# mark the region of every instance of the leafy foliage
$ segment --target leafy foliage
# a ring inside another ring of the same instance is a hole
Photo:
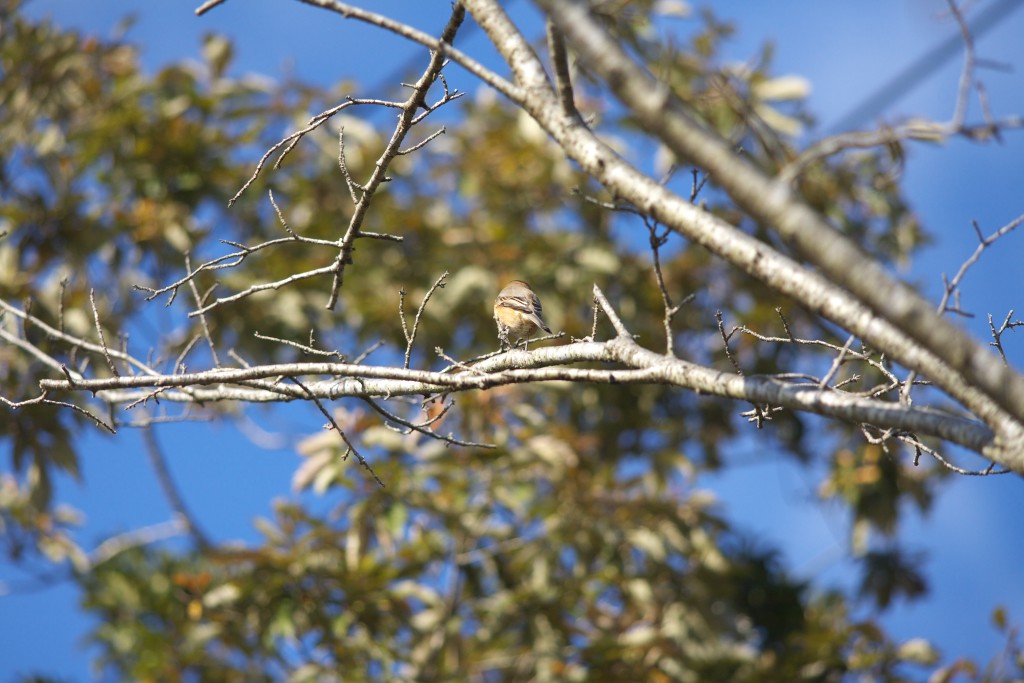
[[[774,549],[750,542],[699,485],[703,473],[727,466],[745,425],[732,404],[654,386],[550,385],[541,390],[512,387],[465,395],[437,424],[496,445],[492,450],[460,448],[387,429],[356,400],[333,407],[333,414],[365,451],[388,488],[378,489],[344,455],[335,433],[310,436],[296,482],[341,501],[326,515],[284,502],[259,527],[264,540],[249,547],[137,547],[91,567],[68,539],[73,515],[52,509],[52,473],[77,473],[76,433],[90,426],[79,414],[29,406],[0,422],[0,438],[11,445],[11,471],[0,488],[0,516],[12,561],[33,550],[78,567],[84,608],[97,617],[98,666],[112,677],[128,680],[555,680],[908,680],[936,662],[929,647],[899,648],[858,606],[921,596],[927,588],[916,559],[897,546],[899,515],[907,500],[926,510],[936,477],[851,438],[848,428],[826,430],[795,415],[777,416],[764,449],[829,460],[822,496],[840,499],[854,512],[854,552],[865,566],[861,594],[849,596],[790,577]],[[160,287],[180,277],[186,263],[224,253],[216,238],[251,244],[282,235],[276,214],[258,197],[270,187],[292,231],[331,240],[352,209],[338,172],[335,134],[318,130],[294,149],[283,168],[261,178],[231,210],[223,209],[282,126],[293,128],[350,93],[345,83],[323,93],[304,83],[269,84],[226,77],[232,47],[220,37],[208,37],[203,67],[175,65],[149,76],[140,71],[135,48],[24,20],[16,0],[0,0],[0,199],[0,295],[26,301],[56,328],[89,334],[89,291],[95,291],[102,324],[173,354],[185,352],[202,331],[183,314],[194,302],[169,301],[173,336],[151,318],[159,305],[132,286]],[[427,309],[412,358],[420,367],[442,367],[432,348],[462,359],[495,348],[488,303],[503,281],[523,274],[543,296],[549,323],[577,338],[591,332],[590,286],[596,281],[616,302],[633,331],[651,341],[664,335],[646,228],[633,214],[605,210],[603,197],[530,120],[483,92],[457,110],[459,124],[417,156],[403,159],[369,215],[366,230],[401,231],[404,243],[373,242],[357,251],[337,314],[322,310],[327,281],[312,279],[210,313],[212,343],[245,356],[290,360],[302,352],[250,334],[322,343],[352,356],[381,337],[393,357],[405,346],[396,316],[400,289],[417,302],[442,270],[454,273]],[[716,63],[720,44],[733,30],[709,16],[687,46],[650,39],[650,3],[608,3],[621,38],[654,67],[673,75],[672,87],[707,121],[765,168],[777,169],[798,153],[785,126],[811,121],[793,97],[771,115],[769,54],[749,72],[736,72]],[[795,335],[830,336],[818,319],[713,259],[702,248],[676,241],[660,253],[668,292],[698,294],[674,321],[679,354],[730,369],[714,320],[715,310],[762,331],[778,324],[778,307]],[[819,163],[801,178],[801,191],[877,255],[905,259],[924,238],[894,179],[900,155],[892,149]],[[319,265],[319,251],[298,243],[250,257],[241,266],[197,277],[198,289],[237,290]],[[747,373],[821,365],[822,358],[739,336],[729,350]],[[341,117],[351,174],[367,173],[386,136],[353,117]],[[50,369],[2,345],[0,375],[5,391],[24,394]],[[585,111],[628,150],[633,122],[620,112]],[[699,197],[711,211],[762,232],[710,189]],[[658,149],[630,150],[656,164]],[[53,339],[41,342],[58,355],[69,352]],[[693,179],[678,173],[669,182],[683,186]]]

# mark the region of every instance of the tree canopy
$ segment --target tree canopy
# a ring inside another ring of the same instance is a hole
[[[324,89],[299,81],[232,77],[230,41],[211,34],[198,61],[144,73],[132,43],[81,34],[24,17],[19,0],[0,0],[0,402],[0,437],[11,455],[0,485],[0,520],[9,561],[65,567],[98,623],[90,635],[103,673],[122,680],[737,680],[1010,680],[1024,676],[1024,661],[1007,614],[993,605],[1008,651],[992,663],[942,657],[924,640],[896,643],[876,620],[894,601],[927,595],[923,560],[900,543],[900,522],[909,509],[926,511],[947,476],[1024,472],[1024,377],[1005,361],[1014,314],[997,315],[990,340],[975,339],[956,322],[963,269],[934,303],[891,273],[930,239],[900,185],[908,143],[963,138],[979,143],[1013,133],[1020,119],[956,112],[950,122],[914,121],[806,142],[797,132],[813,122],[803,80],[773,74],[770,49],[742,69],[719,58],[733,27],[703,10],[684,42],[662,26],[674,3],[537,1],[546,30],[530,36],[492,0],[455,2],[430,35],[363,9],[325,0],[308,4],[398,33],[428,49],[404,87],[369,93],[354,79]],[[316,495],[276,504],[272,518],[257,520],[260,541],[242,546],[211,539],[167,475],[157,435],[182,420],[234,424],[285,404],[301,404],[327,424],[303,440],[293,485]],[[851,592],[796,577],[772,545],[744,534],[701,487],[702,477],[730,466],[730,452],[750,441],[780,451],[821,476],[820,496],[850,509],[850,552],[860,570],[859,585]],[[186,544],[160,543],[162,532],[135,529],[90,552],[75,534],[77,515],[54,497],[53,477],[79,473],[83,430],[124,431],[141,429]],[[529,279],[555,332],[522,348],[500,349],[489,305],[504,283]],[[461,51],[458,35],[474,22],[498,51],[500,68]],[[480,81],[480,90],[460,92],[445,77],[459,67]],[[1018,226],[1020,219],[980,238],[979,253]],[[968,39],[964,100],[972,98],[973,48]]]

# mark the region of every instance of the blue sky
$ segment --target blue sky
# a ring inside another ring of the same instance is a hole
[[[27,7],[33,16],[51,15],[59,24],[107,36],[127,12],[139,19],[126,35],[141,46],[143,62],[151,71],[172,60],[197,59],[203,33],[227,33],[236,43],[236,73],[256,73],[279,79],[288,73],[325,85],[350,76],[371,87],[423,51],[378,30],[288,0],[231,0],[199,19],[193,14],[197,1],[120,0],[89,4],[70,0],[36,0]],[[930,517],[909,519],[905,534],[912,548],[927,553],[931,595],[924,603],[895,609],[884,621],[897,637],[925,636],[950,655],[968,654],[986,661],[1004,645],[988,619],[994,605],[1004,603],[1017,623],[1024,621],[1024,587],[1020,580],[1024,551],[1019,525],[1024,484],[1017,475],[994,478],[956,478],[945,486]],[[766,39],[775,42],[775,72],[805,76],[814,87],[808,104],[825,130],[906,65],[955,31],[953,24],[938,17],[946,4],[937,0],[861,0],[856,3],[732,1],[707,3],[720,17],[734,19],[739,30],[728,51],[738,62],[755,57]],[[940,147],[912,146],[905,179],[910,198],[936,240],[903,275],[938,300],[942,273],[952,274],[975,247],[972,219],[988,234],[1024,212],[1024,131],[1007,133],[1003,144],[979,146],[956,140]],[[271,498],[289,495],[290,478],[298,462],[292,447],[298,435],[315,431],[323,419],[310,412],[290,409],[265,414],[261,428],[281,437],[280,448],[258,448],[226,427],[179,425],[159,433],[186,499],[216,539],[253,538],[252,517],[268,513]],[[778,457],[758,451],[725,475],[700,482],[716,493],[728,515],[749,531],[783,546],[789,566],[797,573],[834,582],[849,581],[849,564],[844,562],[848,526],[840,511],[815,503],[815,478]],[[64,481],[58,494],[88,515],[85,543],[98,542],[110,534],[170,517],[144,454],[139,435],[124,429],[114,441],[87,433],[82,443],[84,487]],[[89,626],[69,585],[38,592],[0,598],[0,682],[13,673],[39,672],[79,680],[90,677],[80,639]],[[986,253],[965,283],[963,306],[979,315],[966,323],[978,337],[987,337],[987,312],[999,319],[1014,306],[1024,315],[1023,234],[1014,234]],[[1024,113],[1023,7],[978,40],[978,55],[1011,66],[1013,71],[981,71],[997,114]],[[879,118],[893,122],[903,115],[951,116],[961,61],[958,56],[890,105]],[[379,11],[436,33],[447,17],[448,0],[384,0],[370,4]],[[486,56],[486,39],[477,31],[463,42],[462,49]],[[528,1],[518,0],[510,11],[525,18],[533,14]],[[477,85],[465,78],[454,84],[473,93]],[[1000,0],[978,1],[975,12]],[[1012,354],[1019,368],[1024,354]],[[12,576],[0,566],[0,579]]]

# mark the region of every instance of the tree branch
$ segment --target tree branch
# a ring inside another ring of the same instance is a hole
[[[605,81],[621,102],[631,110],[643,127],[682,158],[688,158],[711,173],[716,182],[752,217],[775,230],[832,280],[854,294],[860,300],[942,361],[962,382],[978,387],[1016,421],[1018,426],[1024,425],[1024,377],[1006,366],[984,346],[960,328],[935,314],[932,305],[908,285],[889,276],[885,269],[800,200],[784,184],[766,176],[715,135],[692,119],[683,103],[645,69],[635,63],[590,14],[587,4],[578,0],[537,0],[574,48]],[[490,4],[489,0],[467,0],[470,7]]]
[[[240,400],[251,402],[276,402],[302,399],[331,400],[343,397],[380,398],[485,389],[514,384],[559,381],[617,384],[666,384],[701,393],[817,414],[898,434],[930,435],[975,451],[1015,471],[1024,472],[1024,444],[999,441],[987,426],[946,412],[821,388],[817,379],[794,376],[742,376],[652,352],[638,345],[602,292],[595,286],[594,297],[616,330],[616,337],[607,342],[587,341],[526,351],[510,351],[483,360],[472,367],[472,372],[433,372],[403,368],[333,363],[292,363],[237,369],[213,369],[195,373],[74,380],[45,379],[39,383],[44,392],[66,391],[90,392],[111,405],[127,403],[156,388],[171,388],[160,396],[164,401],[201,402]],[[565,365],[583,362],[618,365],[613,368],[572,368]],[[322,379],[300,382],[298,377],[318,377]],[[289,377],[294,384],[280,383],[280,377]]]
[[[515,72],[518,82],[531,93],[529,98],[518,103],[562,146],[566,153],[621,201],[631,202],[642,212],[716,254],[747,273],[842,326],[907,367],[917,369],[990,426],[1007,444],[1024,439],[1024,424],[1003,409],[985,392],[968,382],[943,359],[825,277],[778,252],[767,245],[673,193],[625,162],[610,148],[577,121],[563,115],[557,99],[549,85],[541,63],[526,40],[494,0],[465,0],[468,9]],[[567,38],[572,33],[563,27]],[[650,100],[651,92],[642,96]]]

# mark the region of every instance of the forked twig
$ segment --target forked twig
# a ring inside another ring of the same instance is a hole
[[[347,448],[346,457],[349,453],[354,454],[362,466],[366,469],[381,488],[385,488],[385,485],[375,472],[372,467],[355,447],[333,417],[325,408],[320,400],[301,382],[294,375],[287,378],[301,388],[306,395],[316,406],[320,411],[328,420],[331,426],[344,442]]]
[[[447,403],[439,414],[421,423],[415,423],[399,416],[389,411],[373,399],[364,396],[363,400],[374,410],[388,420],[409,429],[404,434],[416,432],[437,440],[443,441],[451,445],[470,447],[494,449],[496,445],[487,443],[466,441],[456,438],[451,433],[443,435],[433,431],[429,426],[442,418],[448,411],[454,402]]]
[[[407,343],[404,359],[404,369],[409,367],[411,353],[421,319],[423,313],[428,302],[436,290],[445,286],[445,280],[449,274],[447,270],[441,274],[426,293],[416,313],[411,332],[408,328],[404,309],[405,293],[404,287],[400,291],[399,314],[403,333]]]

